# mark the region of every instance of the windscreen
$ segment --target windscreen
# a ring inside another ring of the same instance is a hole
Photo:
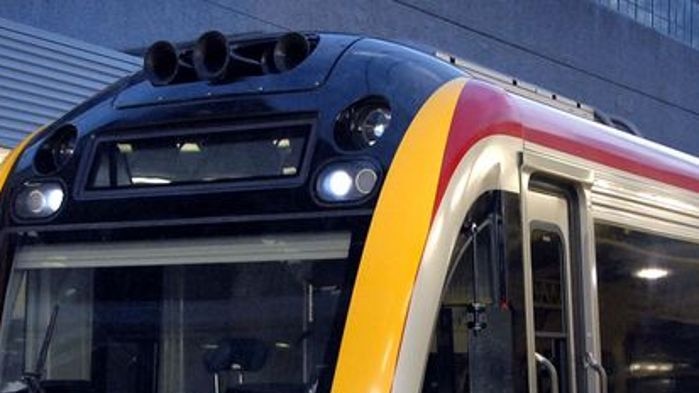
[[[349,260],[350,233],[323,233],[144,242],[140,241],[91,244],[32,245],[20,248],[16,256],[3,321],[0,365],[3,391],[30,391],[26,385],[35,381],[48,393],[52,391],[137,392],[294,392],[327,391],[331,380],[346,303],[343,299],[351,285],[348,281],[355,262]]]
[[[305,148],[310,127],[306,125],[291,125],[280,127],[245,129],[204,130],[177,133],[167,132],[163,135],[101,140],[96,144],[86,190],[102,190],[138,187],[169,186],[241,180],[254,181],[296,177],[300,172]]]

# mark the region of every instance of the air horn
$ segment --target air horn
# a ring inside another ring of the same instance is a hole
[[[230,44],[225,35],[217,31],[209,31],[201,36],[198,40],[193,50],[193,59],[194,67],[199,78],[215,82],[246,75],[257,75],[262,74],[262,69],[259,62],[239,55],[232,51]]]
[[[186,62],[182,60],[176,47],[171,43],[167,41],[158,41],[149,47],[144,58],[144,71],[147,79],[155,86],[161,86],[175,83],[195,80],[196,76],[193,68]]]

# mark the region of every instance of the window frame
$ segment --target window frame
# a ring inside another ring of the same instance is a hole
[[[595,237],[594,223],[604,223],[638,230],[679,240],[699,242],[699,195],[692,192],[564,153],[534,145],[525,146],[522,169],[521,189],[526,191],[530,174],[540,172],[562,180],[572,186],[579,199],[579,222],[570,224],[580,231],[582,271],[582,292],[584,299],[581,312],[585,321],[584,344],[587,352],[593,356],[591,360],[586,353],[584,361],[587,373],[586,381],[590,392],[600,392],[601,378],[589,361],[601,362],[601,344]]]

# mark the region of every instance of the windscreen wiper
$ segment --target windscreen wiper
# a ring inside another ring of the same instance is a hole
[[[43,390],[41,386],[42,375],[44,370],[49,348],[53,335],[59,310],[59,305],[55,304],[53,308],[40,350],[33,371],[25,371],[22,375],[22,379],[31,393],[43,393]]]

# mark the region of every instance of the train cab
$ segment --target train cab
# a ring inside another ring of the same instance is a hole
[[[120,81],[30,137],[9,156],[0,170],[0,389],[4,392],[186,393],[288,393],[685,392],[699,389],[699,292],[699,159],[601,124],[588,106],[442,53],[430,53],[379,39],[340,34],[302,33],[231,36],[209,31],[192,44],[177,46],[162,40],[150,46],[142,71]]]

